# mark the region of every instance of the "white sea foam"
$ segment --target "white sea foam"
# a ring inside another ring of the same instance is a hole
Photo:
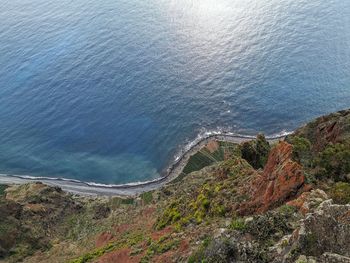
[[[213,137],[219,137],[223,140],[230,138],[245,139],[253,139],[257,136],[241,134],[226,130],[222,128],[218,128],[215,130],[209,130],[203,129],[194,139],[190,141],[182,147],[174,157],[173,161],[168,167],[166,171],[166,175],[158,178],[146,181],[138,182],[134,182],[123,184],[106,184],[94,182],[86,182],[74,179],[53,177],[34,176],[28,175],[0,174],[0,176],[14,177],[18,179],[38,181],[53,181],[57,182],[64,181],[65,183],[69,183],[83,185],[98,188],[107,188],[124,189],[141,186],[140,187],[153,184],[157,184],[166,179],[177,166],[184,165],[183,161],[185,156],[196,150],[195,148],[203,142]],[[291,131],[282,130],[281,132],[274,134],[266,136],[267,139],[271,140],[275,139],[282,138],[292,133]]]

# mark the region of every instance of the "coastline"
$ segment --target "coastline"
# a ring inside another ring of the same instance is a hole
[[[110,185],[86,182],[71,179],[42,177],[36,177],[5,174],[0,174],[0,184],[23,184],[31,182],[41,182],[48,185],[61,187],[62,190],[73,194],[89,196],[134,196],[149,191],[157,189],[177,178],[181,174],[183,169],[186,165],[190,157],[197,152],[211,141],[213,140],[230,142],[239,144],[240,143],[254,139],[256,136],[248,136],[229,133],[210,133],[206,136],[200,137],[189,144],[174,161],[164,173],[164,175],[156,179],[149,181],[115,185]],[[286,133],[274,136],[266,136],[266,139],[271,143],[284,139],[289,133]]]

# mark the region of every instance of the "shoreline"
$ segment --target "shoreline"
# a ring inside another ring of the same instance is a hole
[[[249,136],[226,133],[218,133],[216,134],[210,134],[192,142],[188,147],[188,149],[185,148],[164,173],[165,175],[153,180],[142,182],[131,183],[116,185],[111,185],[86,182],[72,179],[43,177],[36,177],[5,174],[0,174],[0,184],[23,184],[31,182],[41,182],[48,185],[61,187],[62,190],[73,194],[89,196],[134,196],[149,191],[157,189],[174,180],[181,174],[183,169],[186,165],[190,157],[197,152],[211,141],[213,140],[230,142],[239,144],[253,139],[257,136]],[[266,139],[271,143],[284,139],[289,133],[273,136],[266,136]]]

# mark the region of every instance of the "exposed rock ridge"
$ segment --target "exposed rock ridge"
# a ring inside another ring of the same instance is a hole
[[[292,160],[292,145],[288,144],[287,142],[281,141],[270,152],[266,165],[262,174],[253,181],[249,190],[251,193],[251,199],[247,202],[243,203],[239,209],[241,214],[259,213],[264,212],[271,208],[281,204],[290,199],[293,198],[302,192],[311,188],[305,182],[305,176],[301,165]]]

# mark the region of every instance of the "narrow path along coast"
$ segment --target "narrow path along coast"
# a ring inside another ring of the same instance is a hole
[[[140,194],[140,193],[157,189],[170,182],[179,176],[186,165],[190,157],[212,141],[224,141],[234,143],[240,143],[254,139],[254,136],[248,136],[229,134],[212,134],[195,141],[181,153],[179,157],[167,170],[162,177],[151,181],[117,185],[107,185],[95,183],[84,182],[75,180],[59,178],[41,177],[35,177],[16,175],[4,174],[0,174],[0,184],[22,184],[32,182],[40,182],[52,186],[57,186],[68,192],[75,194],[82,195],[109,196],[130,196]],[[275,136],[266,136],[267,140],[271,143],[285,139],[286,134]]]

